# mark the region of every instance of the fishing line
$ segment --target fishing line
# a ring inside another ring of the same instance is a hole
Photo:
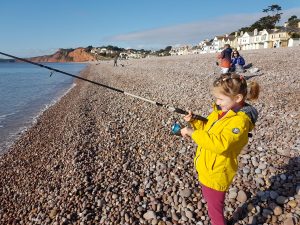
[[[100,86],[117,92],[122,93],[128,96],[139,99],[143,101],[148,102],[157,106],[166,108],[167,109],[172,112],[175,112],[181,114],[186,115],[189,113],[188,112],[182,109],[165,104],[154,101],[143,97],[126,92],[120,89],[103,84],[98,82],[74,75],[70,73],[60,70],[47,66],[22,58],[17,57],[12,55],[1,52],[0,53],[3,55],[12,58],[28,63],[47,69],[51,71],[51,75],[55,72],[56,72],[69,76]],[[192,114],[192,118],[195,119],[204,121],[208,121],[207,120],[206,118],[199,115]]]

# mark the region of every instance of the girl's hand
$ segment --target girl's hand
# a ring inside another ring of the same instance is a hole
[[[184,137],[191,137],[191,136],[193,132],[193,130],[191,128],[185,127],[182,129],[181,130],[181,135]]]
[[[189,111],[189,114],[188,114],[183,117],[186,122],[190,122],[192,119],[192,113],[193,112]]]

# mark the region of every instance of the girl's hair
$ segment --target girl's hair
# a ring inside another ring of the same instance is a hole
[[[236,52],[238,58],[239,55],[240,56],[239,52],[236,50],[235,49],[232,53],[233,57]]]
[[[247,83],[245,78],[241,75],[239,75],[235,73],[226,73],[228,74],[223,74],[213,82],[213,86],[214,90],[215,88],[221,91],[221,93],[227,96],[232,97],[236,96],[236,95],[240,94],[244,97],[244,101],[245,99],[249,100],[253,100],[257,99],[259,95],[260,87],[258,83],[253,81],[253,83],[252,81],[248,87]]]

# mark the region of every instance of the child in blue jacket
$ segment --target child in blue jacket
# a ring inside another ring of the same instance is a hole
[[[236,50],[234,51],[233,52],[231,62],[231,67],[230,71],[233,72],[244,72],[244,70],[243,66],[245,65],[245,61],[243,57],[241,56],[240,55],[238,51]]]

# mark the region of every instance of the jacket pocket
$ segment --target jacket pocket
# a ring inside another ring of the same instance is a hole
[[[217,156],[215,155],[211,160],[210,169],[209,167],[210,171],[212,171],[214,170],[214,168],[216,161]]]

